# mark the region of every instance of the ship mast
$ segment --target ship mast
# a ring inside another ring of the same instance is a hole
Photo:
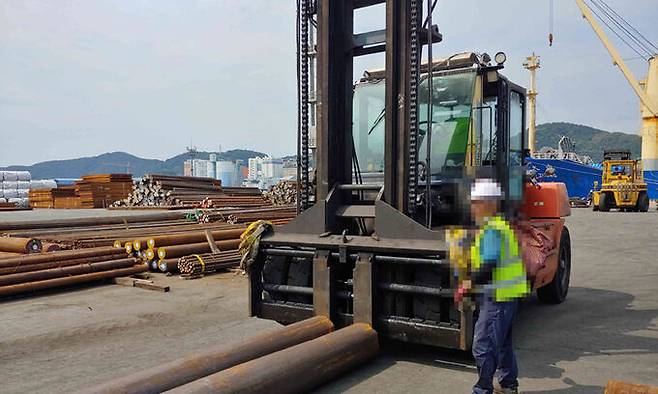
[[[539,56],[535,56],[534,52],[531,56],[527,57],[525,62],[523,64],[524,67],[530,71],[530,89],[527,93],[530,108],[529,117],[528,147],[531,154],[535,154],[536,130],[536,99],[537,95],[536,80],[536,72],[540,67]]]

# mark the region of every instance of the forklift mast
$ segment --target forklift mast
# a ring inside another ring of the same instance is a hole
[[[261,238],[258,256],[249,268],[250,314],[288,324],[316,315],[328,316],[338,327],[360,322],[371,324],[380,335],[398,340],[464,350],[472,345],[473,309],[456,310],[452,300],[456,280],[447,257],[446,224],[469,225],[467,204],[470,181],[475,177],[496,178],[505,191],[508,212],[516,212],[515,204],[520,203],[523,185],[522,166],[525,90],[511,83],[500,72],[505,55],[497,56],[493,66],[488,55],[462,54],[436,62],[430,55],[426,64],[421,64],[423,46],[443,40],[441,34],[426,16],[434,3],[420,0],[399,1],[369,0],[298,0],[298,22],[300,123],[299,144],[300,213],[294,220]],[[310,29],[317,24],[317,104],[315,176],[312,182],[309,154],[309,77]],[[357,9],[385,4],[385,29],[354,34],[354,14]],[[379,71],[369,70],[356,87],[353,83],[353,58],[376,53],[385,53],[385,68]],[[380,98],[378,104],[364,93],[368,90]]]

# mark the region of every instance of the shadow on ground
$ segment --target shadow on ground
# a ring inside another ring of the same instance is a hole
[[[578,378],[557,364],[564,362],[572,362],[584,358],[603,355],[627,355],[658,354],[658,339],[634,335],[635,331],[645,330],[656,331],[656,327],[652,327],[652,320],[658,318],[658,310],[639,310],[631,308],[635,297],[628,293],[579,287],[571,287],[567,300],[561,305],[542,305],[534,297],[523,303],[522,309],[515,327],[515,345],[520,366],[520,378],[539,378],[557,379],[572,387],[550,391],[529,391],[535,393],[601,393],[608,377],[602,376],[601,386],[589,386],[577,384]]]
[[[582,358],[603,355],[625,355],[658,354],[658,339],[636,336],[631,333],[641,330],[656,330],[651,321],[658,316],[658,310],[632,310],[633,295],[621,292],[575,287],[570,289],[568,300],[560,305],[541,305],[534,296],[523,302],[515,329],[515,346],[520,367],[520,378],[541,379],[551,379],[569,387],[549,390],[522,388],[524,392],[543,394],[601,394],[608,378],[602,375],[601,385],[587,385],[578,383],[579,377],[558,365],[565,361],[576,361]],[[325,393],[337,393],[345,391],[368,379],[377,379],[377,375],[399,362],[409,362],[441,368],[444,375],[446,370],[475,372],[474,363],[469,353],[405,344],[397,342],[384,342],[379,356],[368,364],[323,387],[321,391]],[[413,386],[406,386],[406,382],[390,382],[382,378],[382,392],[414,392]],[[464,387],[464,392],[469,392],[470,387]],[[436,384],[441,387],[438,377]]]

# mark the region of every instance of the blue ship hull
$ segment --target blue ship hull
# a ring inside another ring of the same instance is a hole
[[[550,182],[561,182],[565,184],[570,198],[586,198],[592,189],[595,181],[601,182],[601,169],[596,167],[564,159],[534,159],[528,159],[529,167],[535,167],[540,175],[544,173],[548,166],[555,168],[555,176],[544,176],[541,181]]]
[[[548,166],[555,168],[555,175],[550,177],[544,177],[542,181],[565,183],[569,197],[572,198],[583,198],[587,197],[595,181],[601,182],[601,169],[594,166],[578,163],[570,160],[562,159],[528,159],[529,167],[535,166],[539,174],[543,174]],[[649,199],[654,200],[658,199],[658,171],[644,171],[644,180],[647,184]]]

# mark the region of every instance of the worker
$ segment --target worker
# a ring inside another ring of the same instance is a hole
[[[503,197],[500,185],[492,179],[478,179],[473,184],[471,190],[471,216],[479,228],[470,252],[471,266],[471,280],[463,280],[455,296],[455,300],[460,303],[466,293],[475,294],[479,305],[479,316],[476,322],[472,349],[478,372],[478,380],[472,389],[475,394],[494,393],[518,393],[518,369],[512,345],[512,326],[516,314],[518,299],[529,293],[529,287],[516,236],[510,226],[500,215],[500,202]],[[493,380],[497,370],[500,388],[494,391]]]

